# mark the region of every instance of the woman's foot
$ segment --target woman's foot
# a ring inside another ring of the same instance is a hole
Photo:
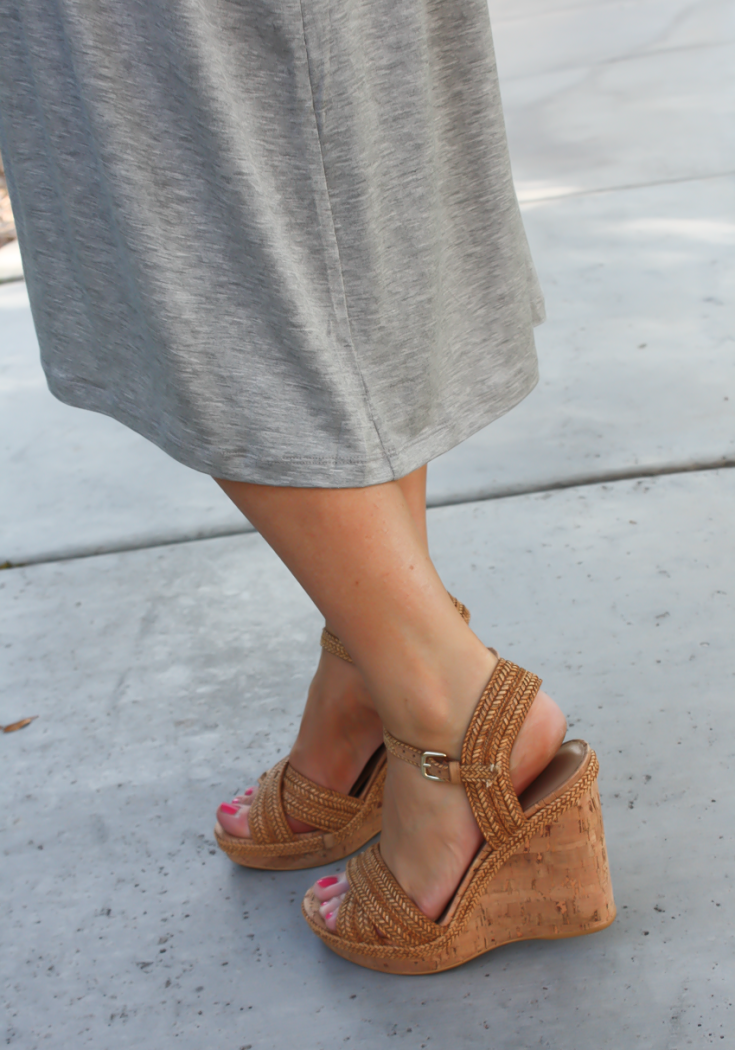
[[[381,852],[387,865],[408,895],[429,918],[436,920],[443,912],[482,842],[482,836],[473,816],[466,793],[462,786],[432,782],[423,777],[416,768],[389,756],[384,796]],[[556,703],[545,693],[539,692],[519,733],[510,757],[510,772],[514,789],[519,795],[551,761],[563,741],[566,731],[566,719]],[[329,930],[336,930],[340,902],[349,887],[344,872],[318,880],[313,889],[322,903],[320,911]],[[460,755],[464,726],[458,742],[456,735],[451,748],[444,748],[448,754]]]
[[[288,760],[298,772],[325,787],[348,794],[368,760],[382,742],[382,725],[359,672],[353,665],[323,650],[320,662],[311,684],[297,739]],[[217,819],[225,832],[236,837],[249,838],[248,813],[258,789],[252,786],[230,803],[222,803],[217,812]],[[309,826],[298,820],[287,818],[292,830],[297,833],[312,830]]]

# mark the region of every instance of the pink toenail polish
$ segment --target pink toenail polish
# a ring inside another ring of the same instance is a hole
[[[333,912],[330,912],[326,914],[325,919],[327,920],[331,920],[333,916]]]
[[[327,888],[334,885],[339,881],[337,876],[330,876],[329,877],[325,877],[318,880],[317,883],[321,888]]]
[[[236,815],[238,812],[238,807],[234,805],[227,803],[223,803],[220,807],[221,811],[229,815]]]
[[[245,791],[245,795],[247,796],[253,793],[253,788],[249,788]]]

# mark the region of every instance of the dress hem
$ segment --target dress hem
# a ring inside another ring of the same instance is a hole
[[[287,459],[269,460],[238,451],[207,448],[199,449],[193,456],[191,447],[181,445],[173,435],[159,432],[145,425],[148,421],[120,411],[117,405],[114,415],[101,399],[95,404],[90,397],[91,388],[86,385],[82,395],[77,384],[47,373],[49,391],[64,404],[109,416],[150,441],[183,465],[216,478],[279,487],[320,488],[359,488],[400,479],[450,450],[510,411],[532,391],[538,382],[538,371],[536,367],[524,370],[506,399],[488,401],[486,412],[476,411],[463,414],[462,426],[448,417],[412,441],[404,444],[389,463],[385,457],[347,457],[338,453],[323,457],[291,457]]]

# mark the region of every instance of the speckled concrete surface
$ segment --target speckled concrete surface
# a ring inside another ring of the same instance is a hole
[[[502,17],[493,24],[516,188],[522,202],[578,193],[648,185],[671,180],[691,180],[735,172],[735,139],[730,132],[733,114],[732,69],[735,52],[735,14],[731,0],[699,0],[686,4],[679,0],[619,0],[585,3],[552,2],[521,17],[512,17],[513,1],[501,0]]]
[[[308,873],[261,874],[236,868],[211,845],[211,815],[218,801],[254,777],[289,746],[316,654],[320,619],[259,537],[252,535],[11,570],[0,574],[3,653],[2,719],[39,714],[31,727],[0,739],[7,792],[2,814],[4,920],[0,934],[7,1045],[23,1048],[221,1047],[278,1050],[285,1046],[382,1048],[391,1037],[407,1047],[639,1047],[660,1050],[729,1044],[735,983],[733,799],[728,787],[735,748],[732,642],[735,564],[729,555],[730,523],[735,515],[734,470],[595,486],[431,511],[432,548],[447,584],[471,606],[477,632],[508,656],[537,670],[570,715],[571,733],[590,739],[602,758],[601,787],[619,919],[607,932],[580,940],[510,946],[442,977],[401,979],[365,972],[334,957],[311,936],[298,911]]]
[[[720,178],[683,185],[653,186],[622,192],[581,195],[526,206],[524,217],[535,259],[543,276],[549,320],[537,330],[541,380],[537,388],[513,411],[430,465],[430,496],[436,501],[462,500],[539,488],[549,483],[615,476],[618,471],[641,472],[735,460],[735,301],[732,276],[735,265],[735,178]]]

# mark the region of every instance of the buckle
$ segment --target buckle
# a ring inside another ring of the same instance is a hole
[[[444,753],[428,751],[423,751],[420,757],[420,769],[421,775],[430,780],[443,782],[443,778],[433,775],[427,771],[430,759],[442,759],[448,762],[448,756]]]

